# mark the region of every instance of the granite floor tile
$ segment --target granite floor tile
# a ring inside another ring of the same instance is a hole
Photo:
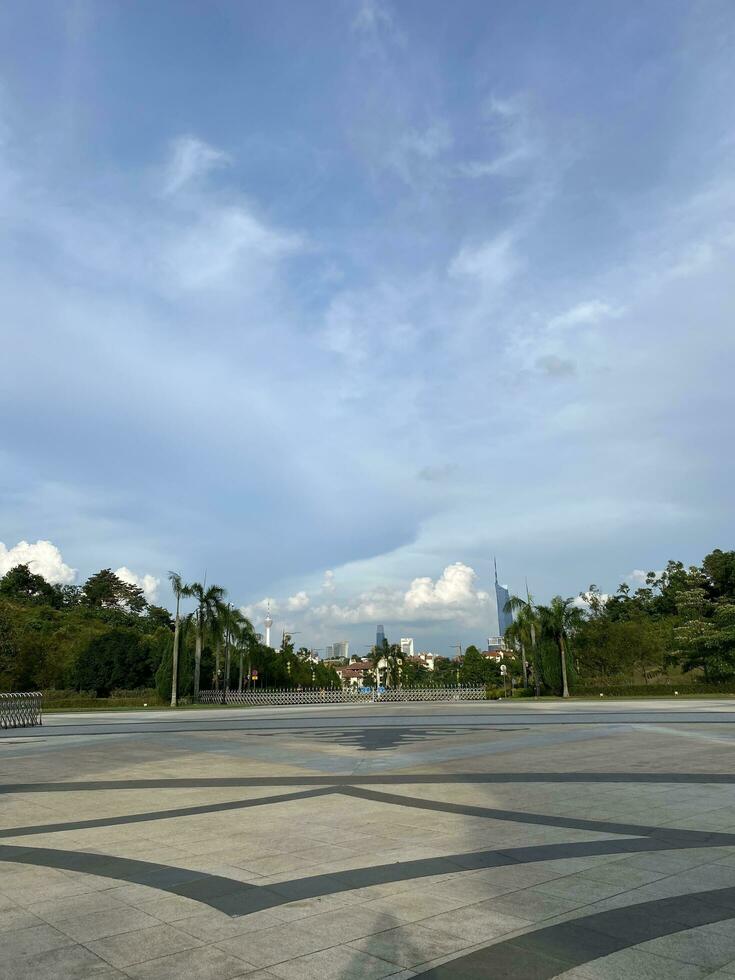
[[[291,925],[282,923],[275,927],[241,935],[217,943],[218,947],[227,953],[236,956],[259,967],[269,967],[274,964],[316,951],[337,943],[329,937],[315,936],[302,922]]]
[[[348,944],[354,948],[406,968],[410,968],[451,952],[468,947],[470,943],[465,939],[440,932],[417,923],[411,923],[366,938],[354,941]]]
[[[118,969],[173,953],[199,946],[203,943],[194,937],[169,925],[158,925],[153,927],[87,942],[86,947]]]
[[[0,957],[0,980],[72,980],[93,977],[97,980],[112,980],[112,978],[122,978],[126,975],[114,969],[106,962],[82,946],[69,946],[64,948],[49,950],[38,954],[16,958]]]
[[[109,910],[122,910],[127,908],[125,903],[115,898],[108,892],[92,892],[60,899],[54,899],[47,901],[37,902],[27,906],[28,911],[53,925],[63,920]]]
[[[348,980],[352,978],[364,980],[373,980],[395,974],[397,968],[394,964],[347,946],[338,946],[296,958],[276,965],[270,968],[273,973],[284,980]]]
[[[59,920],[55,927],[78,943],[87,943],[93,940],[152,927],[159,925],[159,921],[137,909],[131,908],[121,908],[83,915],[72,918]]]
[[[23,907],[18,906],[0,909],[0,933],[36,926],[44,924],[44,920]],[[0,947],[3,945],[0,939]]]
[[[227,980],[247,974],[252,978],[254,967],[237,957],[230,956],[212,945],[191,950],[186,950],[126,967],[125,974],[135,980]]]
[[[0,946],[3,958],[12,959],[16,957],[28,956],[72,945],[74,941],[67,935],[48,924],[42,923],[28,927],[16,929],[4,932],[0,941]]]

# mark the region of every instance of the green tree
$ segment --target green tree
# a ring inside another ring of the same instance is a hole
[[[405,657],[399,644],[389,644],[388,640],[384,638],[382,646],[374,646],[369,657],[376,676],[376,686],[380,686],[382,681],[388,687],[401,687],[403,665]]]
[[[188,595],[188,587],[184,584],[180,574],[170,571],[168,575],[176,601],[176,607],[174,625],[174,634],[172,654],[171,693],[171,706],[176,708],[178,701],[178,678],[180,623],[180,599]]]
[[[12,622],[0,605],[0,690],[7,691],[16,690],[18,659],[18,652]]]
[[[9,599],[44,602],[52,606],[57,598],[53,587],[40,575],[32,572],[28,564],[19,564],[10,569],[0,580],[0,595]]]
[[[703,558],[702,570],[707,580],[713,597],[731,601],[735,601],[735,551],[724,552],[718,548]]]
[[[218,615],[224,603],[226,592],[221,586],[215,585],[206,586],[199,583],[193,583],[187,587],[187,594],[195,598],[198,605],[194,614],[195,630],[195,656],[193,694],[195,699],[198,697],[200,688],[201,662],[205,636],[214,634],[218,623]]]
[[[77,686],[83,690],[94,690],[99,697],[107,697],[113,689],[131,689],[150,686],[153,680],[151,663],[144,640],[136,630],[123,628],[115,628],[89,641],[79,658],[76,671]]]
[[[513,613],[513,623],[506,629],[505,638],[509,644],[518,648],[521,656],[522,675],[524,687],[528,685],[528,656],[532,656],[532,670],[537,693],[539,689],[541,671],[538,654],[537,641],[540,634],[540,623],[538,613],[531,596],[528,592],[526,599],[518,596],[511,596],[506,603],[505,611]]]
[[[153,635],[144,638],[148,645],[152,662],[157,665],[155,672],[155,685],[160,698],[165,701],[170,699],[172,687],[174,634],[168,629],[159,628]],[[193,686],[194,650],[194,628],[192,622],[192,614],[182,614],[179,621],[178,662],[176,685],[177,703],[182,698],[191,694]]]
[[[83,601],[88,605],[95,608],[123,610],[135,613],[141,613],[145,610],[147,603],[143,591],[137,586],[122,581],[111,569],[107,568],[100,571],[89,577],[83,586],[82,593]]]
[[[463,656],[459,674],[461,684],[465,686],[477,686],[499,682],[501,674],[498,663],[494,660],[484,657],[476,646],[471,645],[466,648]]]
[[[562,687],[562,696],[566,698],[570,697],[568,679],[568,649],[570,637],[579,626],[583,619],[582,611],[577,607],[573,605],[574,599],[570,597],[565,599],[555,595],[548,606],[539,606],[538,611],[542,632],[556,644],[558,650]]]

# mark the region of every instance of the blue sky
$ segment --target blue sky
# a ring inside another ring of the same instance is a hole
[[[368,644],[377,623],[439,651],[485,637],[493,621],[488,558],[497,553],[502,577],[517,592],[527,574],[538,597],[576,593],[595,581],[603,590],[673,557],[694,562],[714,546],[732,547],[735,188],[735,9],[729,0],[575,3],[336,0],[319,3],[9,2],[0,9],[0,330],[3,350],[0,569],[25,556],[52,577],[79,580],[103,565],[127,570],[166,600],[165,571],[222,582],[257,620],[270,597],[277,621],[317,647],[342,637]]]

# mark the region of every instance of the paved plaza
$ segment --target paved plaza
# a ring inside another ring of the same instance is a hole
[[[218,709],[46,716],[43,729],[2,732],[0,743],[0,979],[95,978],[362,978],[398,977],[614,980],[618,978],[735,978],[735,714],[731,701],[407,704],[258,709]]]

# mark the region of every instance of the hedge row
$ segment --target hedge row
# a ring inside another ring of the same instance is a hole
[[[94,691],[56,690],[48,690],[43,692],[43,704],[46,709],[98,708],[103,709],[116,707],[125,708],[160,706],[164,704],[155,689],[130,690],[114,690],[108,698],[97,698]]]
[[[677,696],[715,694],[735,696],[735,682],[725,685],[700,683],[690,684],[659,684],[617,685],[575,685],[571,693],[577,697],[598,697],[601,693],[607,696],[630,697],[645,696]]]

